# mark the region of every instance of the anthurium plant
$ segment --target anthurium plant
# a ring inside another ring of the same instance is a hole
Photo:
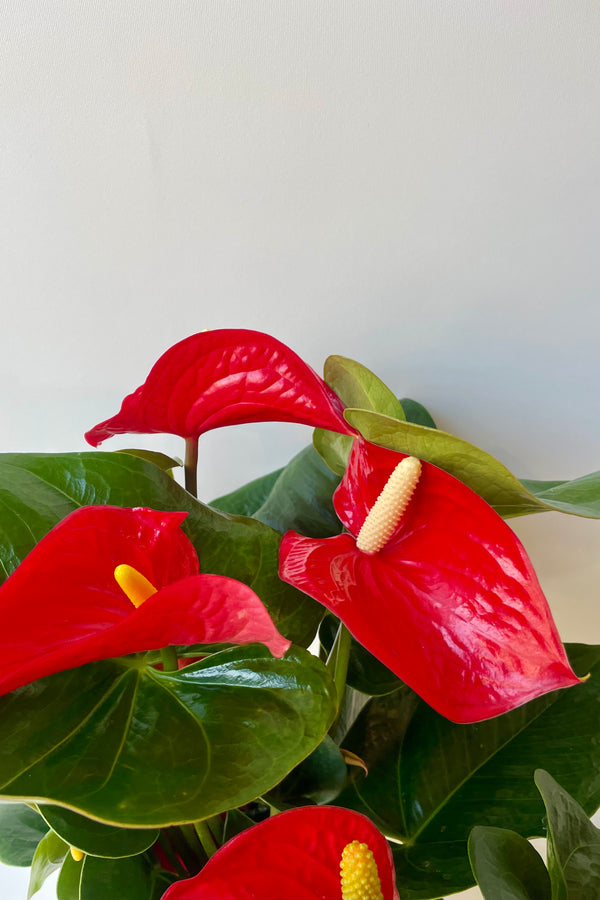
[[[600,646],[563,645],[530,559],[506,519],[550,510],[600,519],[600,471],[571,481],[523,481],[483,450],[438,428],[423,405],[396,395],[360,363],[335,355],[326,360],[323,379],[278,339],[250,330],[226,329],[195,334],[166,351],[138,389],[124,398],[120,411],[86,432],[94,449],[116,434],[171,433],[184,439],[185,463],[145,450],[0,455],[0,635],[0,861],[31,868],[29,896],[58,868],[58,900],[199,900],[203,898],[336,898],[424,900],[446,896],[478,883],[487,900],[571,900],[600,898],[600,833],[589,819],[600,804]],[[209,429],[262,421],[294,422],[307,426],[307,447],[286,465],[218,498],[196,496],[199,437]],[[527,838],[548,837],[547,865]]]

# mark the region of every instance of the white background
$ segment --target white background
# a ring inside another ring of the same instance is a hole
[[[206,327],[248,327],[273,333],[319,370],[330,352],[358,358],[402,396],[413,396],[428,406],[440,425],[486,448],[522,477],[568,479],[600,468],[599,364],[600,86],[600,7],[591,0],[393,0],[386,2],[198,0],[4,0],[0,5],[0,241],[2,450],[83,450],[83,431],[117,411],[123,396],[143,381],[152,363],[171,343]],[[600,580],[599,523],[553,513],[512,522],[532,557],[565,640],[600,641],[596,597]],[[216,431],[202,439],[200,493],[208,499],[282,464],[311,438],[308,429],[283,424]],[[112,440],[104,449],[135,444],[183,454],[176,438]],[[3,871],[4,896],[19,898]]]

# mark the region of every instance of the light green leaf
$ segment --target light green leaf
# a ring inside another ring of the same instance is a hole
[[[405,416],[401,403],[387,386],[373,373],[363,365],[351,359],[337,355],[332,355],[327,358],[324,365],[324,379],[342,401],[344,406],[366,410],[372,410],[390,417],[403,420]]]
[[[600,471],[569,482],[521,482],[501,463],[487,452],[449,433],[408,422],[401,422],[374,412],[357,409],[346,409],[345,414],[347,421],[372,443],[421,458],[449,472],[485,499],[503,518],[551,510],[557,510],[586,517],[600,518]]]
[[[40,889],[47,878],[52,872],[61,867],[63,861],[69,850],[69,845],[53,832],[49,831],[47,835],[40,841],[33,858],[27,896],[28,900]]]

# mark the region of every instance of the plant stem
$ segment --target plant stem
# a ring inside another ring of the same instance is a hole
[[[217,851],[218,847],[206,822],[204,821],[198,821],[194,823],[195,831],[202,845],[205,852],[209,858]]]
[[[336,689],[338,701],[338,711],[341,705],[345,690],[351,643],[351,634],[343,623],[340,622],[334,643],[326,663],[326,666],[333,678]]]
[[[167,833],[162,830],[159,835],[159,843],[172,866],[181,877],[184,878],[188,877],[189,873],[182,864],[173,849]]]
[[[169,646],[160,650],[161,659],[163,664],[163,671],[168,672],[178,671],[178,659],[175,647]]]
[[[184,464],[185,480],[185,487],[188,492],[197,498],[197,473],[198,451],[198,439],[195,437],[189,437],[185,439],[185,460]]]

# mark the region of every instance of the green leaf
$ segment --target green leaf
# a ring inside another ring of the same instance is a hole
[[[473,885],[473,876],[466,852],[466,841],[425,844],[407,845],[391,843],[397,882],[402,900],[428,900],[466,889]]]
[[[44,535],[78,506],[92,504],[108,504],[127,507],[145,506],[160,510],[189,512],[183,527],[198,551],[202,571],[236,578],[248,585],[258,594],[282,633],[297,644],[307,646],[313,639],[322,615],[322,607],[318,603],[278,578],[279,533],[255,519],[231,516],[200,503],[153,464],[128,454],[118,453],[87,452],[68,454],[0,454],[0,580],[9,575]]]
[[[336,711],[335,688],[322,662],[304,650],[292,648],[283,659],[274,659],[263,645],[250,645],[221,652],[177,672],[167,673],[151,668],[139,657],[103,661],[50,676],[0,698],[0,792],[10,798],[36,797],[39,801],[62,805],[109,824],[151,828],[203,819],[248,802],[275,785],[322,741]]]
[[[432,417],[426,408],[418,402],[409,398],[402,398],[400,401],[407,421],[419,425],[435,429],[437,427]]]
[[[397,419],[404,420],[405,416],[401,403],[387,386],[365,366],[351,359],[342,356],[332,355],[327,358],[324,365],[324,379],[347,407],[371,410]]]
[[[42,886],[49,875],[61,866],[64,859],[69,850],[69,845],[53,832],[49,831],[40,842],[33,857],[27,899],[31,898]]]
[[[346,779],[346,765],[338,747],[327,734],[317,748],[290,773],[287,777],[268,794],[265,799],[279,810],[306,805],[311,802],[320,805],[331,803],[341,791]]]
[[[175,468],[182,467],[183,463],[181,459],[171,457],[161,452],[153,451],[142,449],[120,449],[114,452],[129,454],[151,462],[165,472],[169,472]]]
[[[485,900],[551,900],[551,889],[550,878],[542,859],[537,851],[525,838],[511,830],[486,826],[477,826],[472,830],[468,843],[468,850],[473,872]]]
[[[23,803],[0,803],[0,862],[8,865],[25,867],[30,866],[37,847],[41,839],[48,832],[48,826],[37,812]]]
[[[374,411],[396,419],[403,420],[405,416],[400,402],[385,384],[368,369],[356,361],[340,356],[331,356],[325,361],[324,372],[324,379],[340,398],[345,406]],[[315,429],[313,436],[314,448],[330,469],[339,476],[343,475],[353,440],[351,436],[339,434],[321,429]]]
[[[72,810],[56,806],[40,805],[39,810],[46,822],[67,844],[72,845],[87,854],[103,857],[118,858],[136,855],[148,849],[158,839],[158,831],[154,829],[125,829],[107,825],[76,813]]]
[[[597,900],[600,896],[600,830],[594,826],[579,803],[574,800],[546,770],[538,769],[535,774],[535,781],[542,796],[548,816],[548,866],[552,883],[552,900]]]
[[[57,883],[57,900],[80,900],[80,882],[83,868],[82,861],[75,862],[70,853],[65,856],[59,875]],[[99,897],[95,900],[103,900],[103,898]]]
[[[239,809],[235,809],[227,812],[226,817],[223,835],[223,843],[251,827],[256,823],[253,820]]]
[[[503,518],[551,510],[556,510],[585,517],[600,518],[600,471],[569,482],[521,482],[501,463],[485,451],[455,436],[439,430],[408,422],[401,422],[377,413],[356,409],[346,409],[345,414],[347,421],[371,442],[391,449],[419,457],[447,471],[466,484],[486,500]]]
[[[69,854],[64,860],[57,887],[58,900],[135,900],[158,900],[171,880],[166,873],[157,873],[158,866],[154,866],[148,854],[120,859],[104,859],[87,855],[81,861],[75,862]]]
[[[315,429],[313,433],[313,447],[331,471],[340,477],[344,474],[354,438],[351,436],[328,431],[323,429]]]
[[[210,506],[223,512],[243,516],[252,516],[265,501],[278,478],[283,471],[283,467],[272,472],[253,480],[239,488],[210,502]]]
[[[339,483],[339,478],[333,474],[324,463],[311,445],[307,447],[294,457],[281,473],[264,502],[254,513],[254,517],[282,533],[288,530],[293,530],[303,535],[318,538],[327,537],[341,532],[342,526],[333,507],[332,496]]]
[[[400,688],[403,682],[374,656],[352,637],[347,677],[346,684],[365,695],[376,696],[384,695]],[[319,629],[319,636],[320,642],[328,654],[332,649],[339,624],[338,620],[334,615],[327,613],[324,618]]]
[[[403,840],[407,845],[426,845],[433,856],[439,846],[450,841],[463,848],[474,825],[508,828],[526,837],[544,836],[544,809],[531,777],[538,766],[553,770],[589,815],[600,805],[600,696],[600,648],[574,644],[568,649],[572,665],[580,675],[592,671],[588,681],[569,689],[550,693],[500,717],[472,725],[456,725],[436,713],[405,686],[392,694],[369,701],[344,740],[344,747],[362,758],[370,771],[367,777],[357,770],[353,782],[336,800],[336,804],[357,809],[370,816],[386,834]],[[439,883],[434,882],[429,897],[439,895]],[[424,886],[420,876],[419,891]],[[462,889],[462,882],[452,889]]]

